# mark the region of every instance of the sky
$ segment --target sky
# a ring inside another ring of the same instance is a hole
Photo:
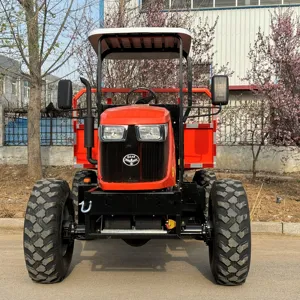
[[[63,78],[61,77],[67,78],[73,81],[79,81],[79,73],[75,71],[74,73],[74,71],[76,68],[76,63],[75,58],[71,57],[67,63],[58,70],[52,74],[54,75]],[[104,0],[97,0],[95,3],[95,7],[93,7],[92,12],[92,16],[95,20],[99,20],[99,26],[100,28],[100,23],[104,16]],[[66,39],[66,43],[68,42]]]
[[[66,47],[70,41],[71,36],[74,31],[70,30],[70,26],[74,27],[76,17],[80,18],[87,1],[90,6],[88,7],[92,20],[100,24],[100,20],[103,19],[104,13],[104,0],[75,0],[72,7],[73,11],[68,19],[65,27],[57,40],[57,47],[52,50],[42,67],[42,72],[44,72],[50,68],[54,68],[59,64],[52,65]],[[44,46],[43,58],[48,49],[53,42],[58,30],[61,25],[67,9],[70,4],[70,0],[56,0],[48,3],[50,8],[47,17],[47,22]],[[20,62],[22,72],[29,73],[28,68],[22,58],[19,51],[14,44],[14,40],[11,36],[9,24],[6,18],[4,11],[0,9],[0,27],[2,36],[0,54],[8,57]],[[13,23],[16,25],[14,31],[23,36],[25,35],[25,40],[26,42],[27,29],[26,29],[24,9],[17,5],[12,9],[11,0],[4,0],[9,5],[6,7],[7,11],[13,10],[12,17]],[[79,81],[79,75],[76,71],[77,64],[74,58],[71,57],[61,68],[51,74],[60,77],[68,78],[75,81]],[[42,28],[43,16],[43,10],[39,16],[40,28]],[[24,52],[28,61],[28,47],[24,44]],[[78,11],[75,9],[79,7]]]

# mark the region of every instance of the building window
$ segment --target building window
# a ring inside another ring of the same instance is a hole
[[[238,0],[238,6],[257,6],[258,4],[258,0]]]
[[[144,9],[148,7],[153,1],[154,0],[142,0],[142,8],[144,8]],[[164,8],[167,9],[169,8],[169,2],[171,1],[167,0],[163,0]]]
[[[215,3],[215,7],[232,7],[236,6],[236,1],[234,0],[216,0]]]
[[[261,0],[260,3],[262,5],[281,5],[282,3],[282,1],[280,0]],[[284,2],[289,2],[290,1],[286,1]],[[290,3],[286,3],[288,4]]]
[[[258,5],[267,6],[275,6],[285,4],[283,5],[296,4],[300,4],[300,0],[260,0],[260,4],[258,0],[193,0],[193,9],[204,8],[215,8],[243,6],[260,6]],[[192,0],[162,0],[164,5],[164,9],[192,9]],[[145,8],[150,5],[153,0],[141,0],[142,8]]]
[[[24,92],[24,97],[25,99],[29,99],[30,95],[30,85],[28,81],[24,81],[24,86],[23,84]]]
[[[199,8],[214,7],[214,3],[213,2],[215,1],[211,0],[206,1],[200,0],[194,0],[193,3],[193,8]]]
[[[191,7],[191,1],[189,0],[172,0],[171,3],[171,8],[176,9],[190,9]]]
[[[12,78],[11,81],[11,91],[12,95],[17,95],[17,80],[14,78]]]
[[[5,79],[4,74],[0,74],[0,95],[3,95],[4,93],[4,84],[5,80],[4,82]]]

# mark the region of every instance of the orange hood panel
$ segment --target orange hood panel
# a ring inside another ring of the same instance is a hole
[[[146,105],[128,105],[130,106],[125,106],[107,109],[101,115],[101,119],[100,124],[105,125],[138,125],[157,124],[161,124],[168,123],[170,119],[169,111],[164,108]]]

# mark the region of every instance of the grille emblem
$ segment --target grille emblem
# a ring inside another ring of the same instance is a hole
[[[125,157],[124,155],[123,162],[126,166],[133,167],[139,164],[140,160],[139,156],[138,156],[135,154],[127,154]]]

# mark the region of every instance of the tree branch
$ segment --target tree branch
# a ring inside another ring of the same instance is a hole
[[[44,14],[42,28],[42,36],[41,45],[40,54],[40,58],[41,60],[43,53],[44,49],[45,37],[46,29],[46,25],[48,10],[48,8],[49,2],[47,6],[46,1],[46,0],[44,2]]]
[[[53,41],[49,48],[48,49],[44,57],[44,58],[41,59],[41,67],[44,64],[47,59],[54,48],[59,37],[62,31],[69,16],[71,9],[73,5],[74,0],[71,0],[71,2],[66,13],[64,18]]]
[[[30,68],[29,63],[26,57],[23,49],[21,45],[20,43],[19,45],[18,39],[13,29],[12,23],[7,11],[4,5],[2,0],[0,0],[1,4],[2,7],[5,14],[5,15],[10,27],[10,31],[13,36],[13,38],[20,53],[23,60],[28,68]],[[19,2],[23,7],[23,1],[19,0]]]
[[[47,70],[48,71],[45,71],[41,77],[43,78],[44,77],[54,72],[64,65],[70,58],[73,54],[71,53],[61,62],[63,63],[61,63],[54,68],[52,70],[51,68],[55,66],[56,63],[57,65],[58,60],[55,61]]]

